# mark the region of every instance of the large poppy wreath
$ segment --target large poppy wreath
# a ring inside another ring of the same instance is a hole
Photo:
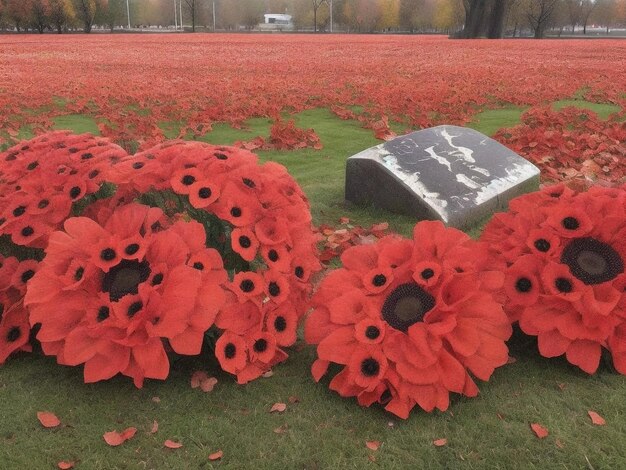
[[[94,137],[52,132],[0,154],[0,161],[11,162],[2,168],[3,207],[2,250],[21,259],[33,258],[32,273],[25,283],[25,308],[21,308],[20,338],[28,337],[23,318],[35,328],[44,353],[56,356],[59,364],[84,365],[85,382],[95,382],[121,373],[132,377],[139,388],[145,378],[165,379],[169,371],[168,352],[190,355],[199,354],[205,341],[209,341],[222,368],[243,383],[257,378],[288,356],[283,348],[292,345],[311,289],[311,274],[320,269],[307,199],[283,166],[273,163],[260,164],[255,154],[236,148],[181,141],[167,142],[133,156],[120,155],[120,149]],[[2,352],[28,347],[13,340],[11,350],[5,345],[17,334],[14,326],[2,337]],[[19,233],[26,224],[35,230],[37,242],[23,239]],[[43,199],[48,200],[53,216],[36,210]],[[11,297],[12,304],[21,305],[19,292]],[[110,149],[104,158],[97,157],[100,148]],[[92,183],[83,182],[97,171]],[[18,270],[13,260],[7,269]],[[86,166],[89,161],[97,162],[91,169]],[[32,187],[31,195],[21,194]]]
[[[603,348],[611,352],[615,369],[626,375],[626,193],[626,188],[607,188],[595,187],[586,192],[577,193],[563,185],[547,187],[539,192],[525,195],[511,201],[509,212],[495,215],[480,237],[491,246],[493,263],[499,263],[506,274],[504,292],[506,299],[505,308],[512,322],[518,321],[522,331],[537,338],[540,355],[547,357],[565,356],[568,361],[588,373],[594,373],[598,368]]]
[[[341,257],[343,268],[331,272],[323,281],[313,298],[314,311],[308,316],[305,325],[305,338],[308,343],[317,345],[317,359],[311,368],[315,380],[319,381],[333,362],[341,367],[330,383],[330,388],[345,397],[355,396],[361,406],[369,406],[377,401],[399,417],[406,418],[416,404],[427,411],[448,409],[450,391],[475,397],[479,391],[471,375],[487,381],[495,369],[508,361],[508,351],[505,341],[511,336],[511,325],[493,293],[502,285],[502,274],[485,270],[486,248],[456,229],[446,228],[439,222],[420,222],[415,226],[413,241],[394,236],[385,237],[375,244],[350,248]]]

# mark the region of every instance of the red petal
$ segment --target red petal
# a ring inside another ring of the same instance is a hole
[[[606,423],[605,419],[596,412],[591,410],[587,412],[591,420],[594,425],[600,425],[598,426],[606,425]]]
[[[41,424],[46,428],[51,428],[59,426],[61,423],[57,416],[50,412],[45,411],[43,412],[37,412],[37,417]]]
[[[549,432],[548,431],[545,427],[540,424],[536,423],[531,423],[530,426],[533,431],[538,438],[542,439],[548,436]]]
[[[183,447],[183,444],[178,442],[173,441],[168,439],[164,442],[164,446],[171,449],[177,449]]]

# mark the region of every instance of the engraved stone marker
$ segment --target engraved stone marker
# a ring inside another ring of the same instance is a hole
[[[392,211],[414,216],[419,220],[441,220],[447,225],[459,228],[467,228],[498,210],[506,210],[509,200],[524,193],[536,190],[539,185],[539,169],[509,149],[492,139],[472,129],[448,125],[444,125],[410,133],[359,153],[347,159],[345,196],[347,200],[359,204],[370,204]]]

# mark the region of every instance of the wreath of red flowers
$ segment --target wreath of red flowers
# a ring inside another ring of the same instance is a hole
[[[85,364],[85,382],[106,379],[118,373],[131,376],[139,388],[145,378],[166,378],[169,368],[168,351],[184,354],[199,354],[204,338],[212,339],[216,355],[223,369],[236,375],[241,384],[258,377],[288,356],[283,348],[292,345],[311,290],[311,275],[322,268],[317,259],[308,202],[298,185],[282,166],[271,162],[260,165],[257,156],[245,150],[195,142],[171,141],[132,156],[108,158],[100,185],[89,188],[94,197],[72,207],[72,216],[46,232],[47,242],[40,270],[30,282],[25,302],[31,312],[30,324],[41,325],[37,336],[46,354],[56,355],[60,364],[74,365]],[[63,136],[56,134],[38,139],[57,147]],[[32,142],[22,145],[32,149]]]
[[[427,411],[448,409],[450,392],[476,397],[478,389],[471,375],[487,381],[495,369],[508,361],[508,349],[505,342],[511,335],[511,325],[493,293],[502,286],[502,273],[485,270],[486,248],[456,229],[446,228],[439,222],[420,222],[414,227],[413,241],[394,236],[385,237],[374,244],[348,248],[341,257],[343,267],[332,272],[323,280],[312,301],[314,309],[305,321],[305,338],[308,343],[317,345],[317,359],[312,366],[312,374],[318,382],[332,363],[343,366],[330,382],[330,388],[344,397],[357,397],[359,405],[368,406],[378,401],[399,417],[406,418],[416,404]]]
[[[505,309],[512,322],[518,321],[522,332],[538,337],[538,348],[541,355],[549,358],[564,355],[568,361],[590,374],[597,370],[603,348],[611,352],[616,370],[626,375],[626,302],[624,265],[626,258],[626,188],[607,188],[595,187],[586,192],[578,193],[561,184],[544,188],[538,192],[522,196],[511,201],[509,212],[494,215],[480,238],[489,244],[494,264],[499,262],[505,273]]]

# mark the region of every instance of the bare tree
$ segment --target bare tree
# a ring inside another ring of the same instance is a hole
[[[49,0],[49,15],[50,21],[59,34],[61,34],[74,15],[72,5],[70,0]]]
[[[319,9],[323,3],[326,3],[326,0],[311,0],[312,4],[313,12],[313,14],[314,32],[317,32],[317,14]]]
[[[41,35],[49,26],[48,20],[49,10],[49,6],[47,0],[33,0],[31,8],[31,20],[32,24],[35,28]]]
[[[83,30],[86,34],[91,32],[96,11],[96,0],[74,0],[74,5],[77,17],[83,24]]]
[[[545,37],[545,32],[551,23],[555,10],[559,3],[559,0],[529,0],[529,8],[527,12],[527,17],[530,25],[534,32],[534,36],[537,40]]]

